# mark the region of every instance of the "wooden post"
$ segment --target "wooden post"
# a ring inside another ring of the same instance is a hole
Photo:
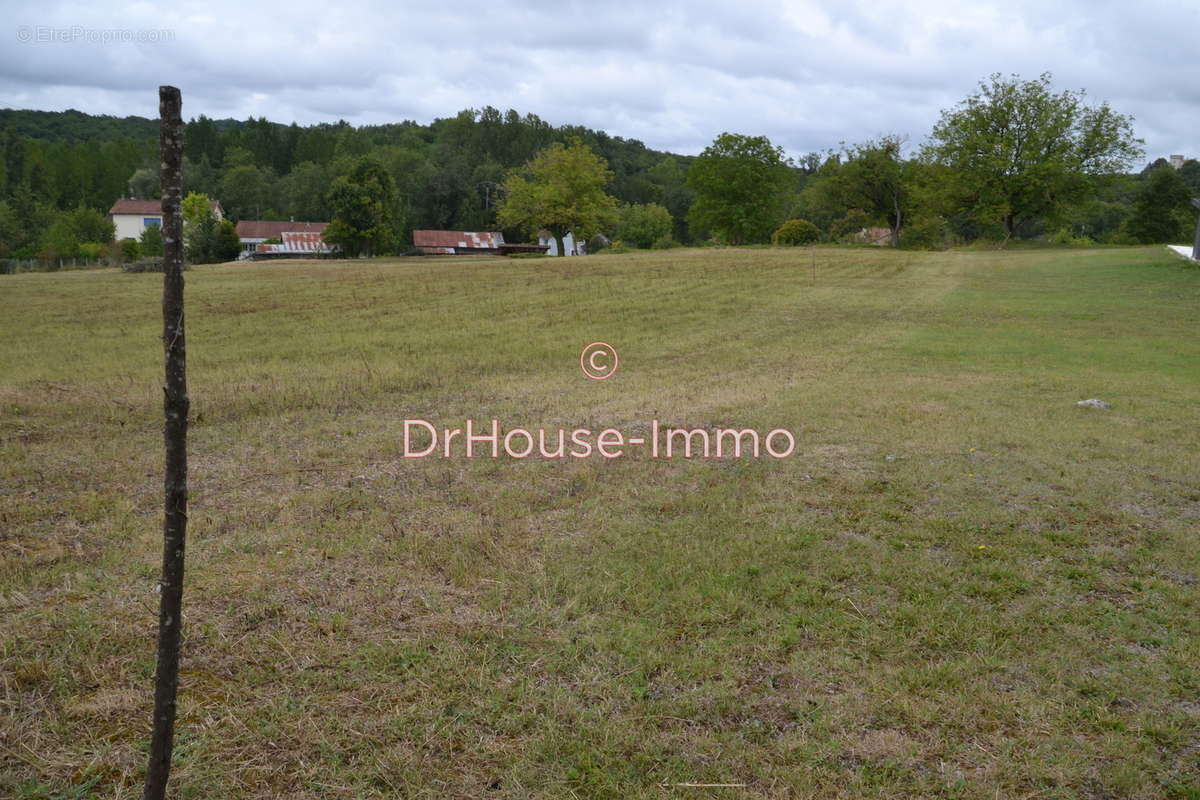
[[[165,369],[164,399],[165,493],[160,610],[152,733],[143,800],[163,800],[171,767],[178,682],[181,614],[187,515],[187,460],[186,441],[189,404],[186,381],[186,358],[184,317],[181,188],[184,125],[181,116],[181,92],[173,86],[160,86],[160,151],[164,248],[163,263],[163,338]]]

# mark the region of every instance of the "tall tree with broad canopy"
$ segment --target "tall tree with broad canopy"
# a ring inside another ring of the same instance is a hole
[[[688,212],[689,228],[694,233],[707,230],[734,245],[767,241],[786,216],[797,178],[782,149],[771,144],[768,137],[723,133],[692,162],[688,175],[688,187],[696,194]]]
[[[585,240],[615,221],[617,201],[604,190],[614,176],[604,159],[596,154],[577,137],[571,137],[566,145],[556,142],[544,149],[522,169],[512,172],[504,182],[504,197],[498,208],[497,219],[502,227],[534,232],[539,229],[548,230],[555,238],[559,256],[565,256],[564,236],[571,231],[576,241]]]
[[[396,242],[397,193],[393,176],[376,160],[369,157],[359,157],[348,174],[335,178],[325,201],[334,214],[324,234],[326,241],[339,247],[347,256],[371,255],[388,250]]]
[[[1009,237],[1024,223],[1039,218],[1054,219],[1070,205],[1095,195],[1098,177],[1125,171],[1143,153],[1142,140],[1133,137],[1132,118],[1115,112],[1105,103],[1093,107],[1085,104],[1085,91],[1053,92],[1049,72],[1034,80],[1022,80],[1016,74],[1006,79],[996,72],[973,94],[953,109],[944,110],[924,154],[932,161],[949,167],[952,184],[948,189],[980,219],[1002,223]]]
[[[885,221],[891,232],[891,246],[899,247],[901,230],[909,215],[912,195],[909,183],[909,166],[902,157],[903,138],[896,135],[889,135],[848,148],[840,177],[848,206],[862,209],[869,214]]]

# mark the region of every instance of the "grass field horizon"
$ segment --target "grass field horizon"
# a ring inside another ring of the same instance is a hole
[[[1200,414],[1200,270],[1162,248],[913,251],[773,248],[644,252],[566,259],[428,258],[209,265],[187,271],[191,500],[178,735],[171,793],[181,798],[706,797],[1200,798]],[[24,799],[139,797],[152,699],[162,501],[160,276],[106,270],[0,276],[0,796]],[[682,427],[788,428],[798,443],[790,459],[403,459],[402,421],[413,417],[447,428],[497,418],[506,426],[644,430],[651,420]],[[600,339],[620,352],[620,372],[600,383],[580,374],[579,350]],[[1093,396],[1113,404],[1107,411],[1075,406]]]

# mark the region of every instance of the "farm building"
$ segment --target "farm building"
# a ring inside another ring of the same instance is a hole
[[[467,232],[436,230],[413,230],[413,246],[426,254],[441,255],[470,254],[500,254],[504,242],[503,235],[498,232]]]
[[[586,251],[586,243],[581,241],[577,243],[574,238],[572,233],[568,232],[564,237],[564,248],[568,256],[584,255]],[[558,243],[551,232],[544,230],[539,232],[538,237],[539,245],[546,247],[549,255],[554,256],[558,256]]]
[[[329,223],[322,222],[267,221],[258,220],[243,220],[237,223],[236,229],[244,258],[252,257],[256,253],[268,253],[278,256],[298,256],[328,254],[332,249],[323,241],[323,234]],[[268,239],[278,239],[281,243],[266,245]],[[267,249],[260,249],[263,245]]]
[[[467,255],[471,254],[490,255],[507,255],[523,252],[544,253],[546,249],[544,245],[506,243],[501,232],[469,232],[434,230],[413,230],[413,246],[424,254],[433,255]]]
[[[143,200],[128,198],[121,198],[114,203],[108,214],[115,226],[115,240],[130,239],[139,239],[146,228],[152,226],[162,227],[161,200]],[[210,205],[218,220],[223,219],[223,211],[218,201],[211,201]]]

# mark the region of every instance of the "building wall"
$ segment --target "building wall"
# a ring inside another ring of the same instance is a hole
[[[567,256],[583,255],[584,250],[583,242],[576,246],[572,233],[567,233],[563,240]],[[548,246],[547,254],[551,256],[558,256],[558,251],[557,240],[552,236],[547,237],[539,237],[538,245]]]
[[[161,215],[145,214],[113,214],[112,218],[115,226],[115,239],[119,241],[126,238],[139,239],[145,227],[144,220],[148,218],[156,218],[161,226]]]

